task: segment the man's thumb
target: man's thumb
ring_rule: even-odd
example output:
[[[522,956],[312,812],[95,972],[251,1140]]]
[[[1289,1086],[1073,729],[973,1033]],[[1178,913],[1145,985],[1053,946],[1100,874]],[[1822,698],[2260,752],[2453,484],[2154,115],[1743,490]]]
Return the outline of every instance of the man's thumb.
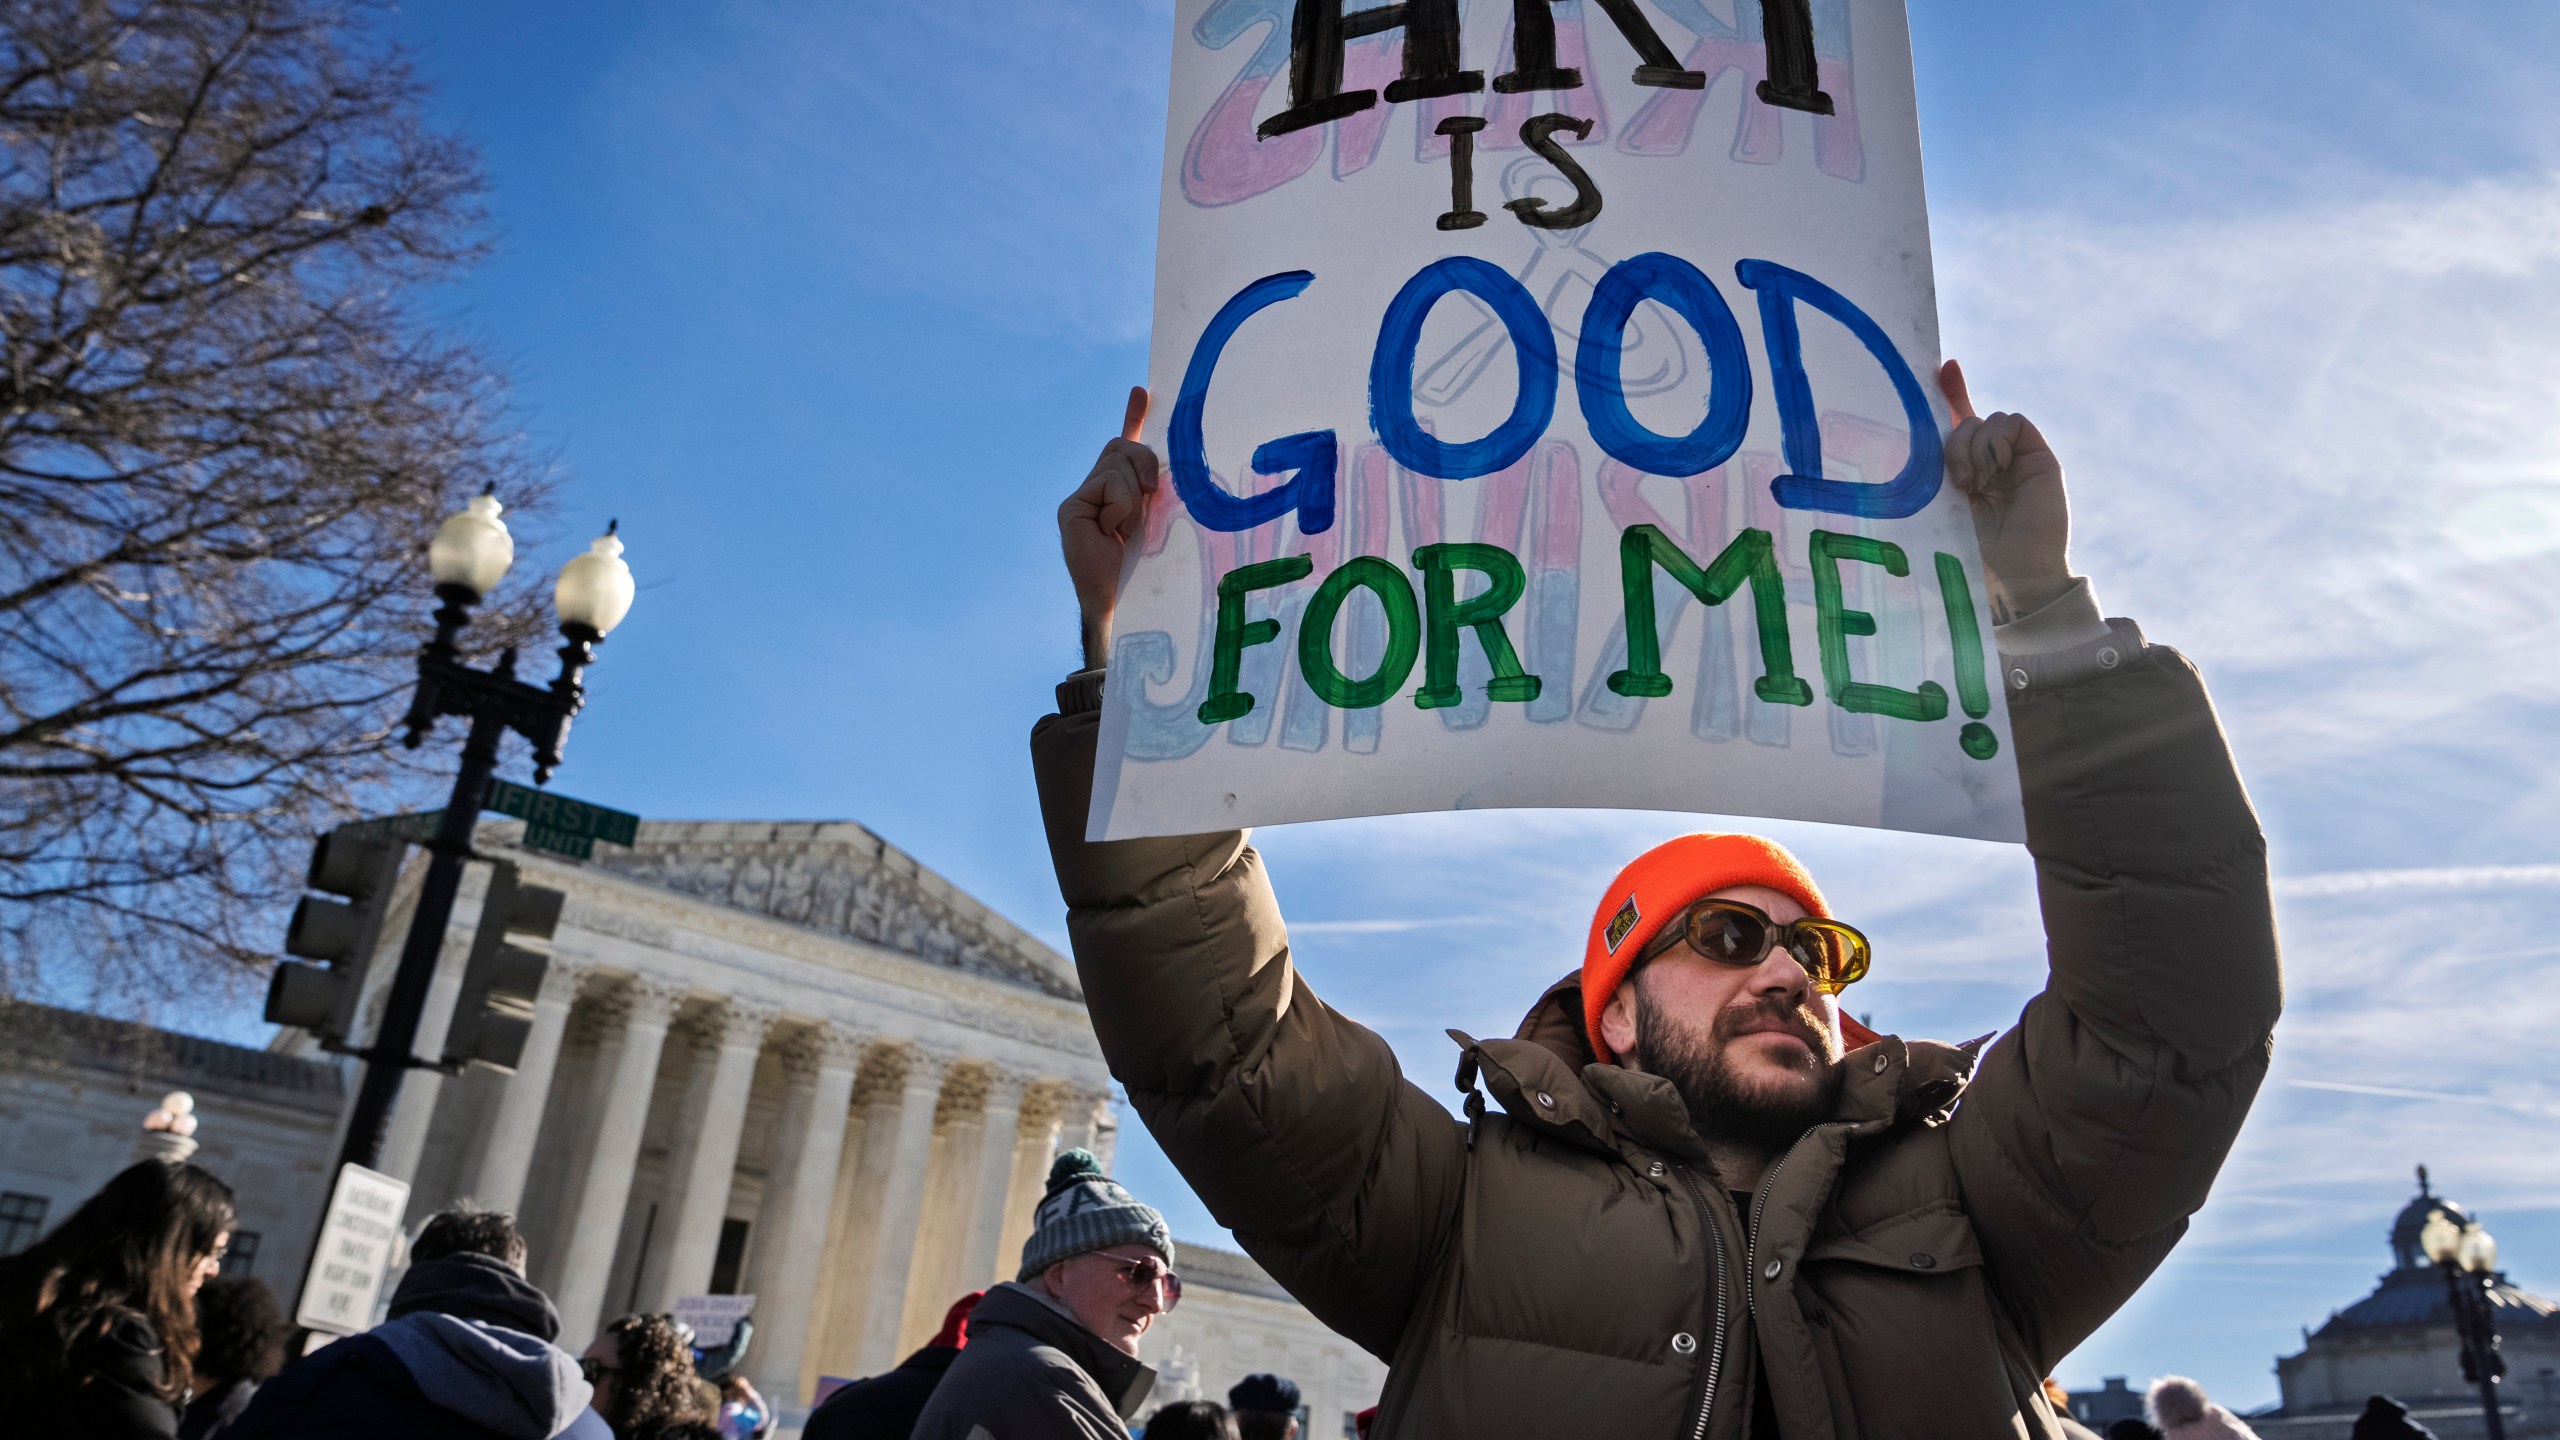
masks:
[[[1952,358],[1944,362],[1938,372],[1939,386],[1948,403],[1953,421],[1960,423],[1977,417],[1960,364]]]

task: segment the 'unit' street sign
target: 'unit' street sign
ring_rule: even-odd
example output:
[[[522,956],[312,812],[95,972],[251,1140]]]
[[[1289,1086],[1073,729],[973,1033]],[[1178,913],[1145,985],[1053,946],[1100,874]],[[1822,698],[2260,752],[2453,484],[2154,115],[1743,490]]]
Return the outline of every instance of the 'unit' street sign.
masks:
[[[639,816],[548,792],[494,779],[482,808],[524,819],[527,823],[526,845],[580,858],[589,858],[596,840],[627,846],[635,844]]]

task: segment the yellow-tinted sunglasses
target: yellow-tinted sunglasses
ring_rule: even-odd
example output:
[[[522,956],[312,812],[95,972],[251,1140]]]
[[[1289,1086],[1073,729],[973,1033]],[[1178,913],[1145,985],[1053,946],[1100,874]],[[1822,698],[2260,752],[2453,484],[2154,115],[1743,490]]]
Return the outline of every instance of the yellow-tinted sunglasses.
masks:
[[[1685,941],[1693,951],[1718,963],[1744,969],[1757,966],[1781,943],[1823,993],[1834,994],[1867,975],[1872,956],[1871,944],[1859,930],[1837,921],[1807,917],[1782,926],[1757,907],[1733,900],[1705,899],[1691,905],[1668,924],[1638,959],[1649,960]]]

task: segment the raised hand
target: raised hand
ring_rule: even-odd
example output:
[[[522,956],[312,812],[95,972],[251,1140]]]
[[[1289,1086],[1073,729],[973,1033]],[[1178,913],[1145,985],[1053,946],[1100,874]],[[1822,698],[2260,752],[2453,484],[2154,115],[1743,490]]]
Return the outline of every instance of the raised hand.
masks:
[[[1150,395],[1144,387],[1131,388],[1119,437],[1106,444],[1089,474],[1059,508],[1058,521],[1065,564],[1080,608],[1085,665],[1098,666],[1107,661],[1112,620],[1127,542],[1142,532],[1148,507],[1160,484],[1157,455],[1137,441],[1149,409]]]
[[[2002,411],[1979,417],[1971,403],[1960,364],[1950,358],[1937,376],[1956,423],[1943,448],[1948,479],[1970,502],[1988,582],[1990,608],[2000,624],[2042,608],[2073,584],[2068,562],[2069,513],[2061,463],[2034,424],[2022,415]]]

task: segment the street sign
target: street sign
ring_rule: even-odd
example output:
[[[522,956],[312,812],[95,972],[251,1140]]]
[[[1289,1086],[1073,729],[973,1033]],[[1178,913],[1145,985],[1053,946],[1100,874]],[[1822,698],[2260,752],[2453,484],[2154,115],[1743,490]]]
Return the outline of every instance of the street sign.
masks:
[[[493,780],[483,808],[526,820],[526,845],[579,858],[589,858],[596,840],[627,846],[636,843],[638,816],[550,792]]]
[[[594,841],[589,837],[571,834],[528,822],[524,836],[524,843],[529,847],[580,859],[591,858]]]
[[[378,835],[394,837],[423,844],[432,840],[441,823],[442,813],[441,809],[423,812],[407,813],[355,821],[339,827],[340,831],[369,836]]]
[[[523,842],[527,847],[582,859],[590,858],[596,841],[628,846],[636,843],[639,816],[569,797],[493,779],[482,808],[526,820]],[[441,822],[441,810],[366,819],[341,828],[367,834],[391,835],[422,844],[432,840]]]
[[[371,1327],[383,1278],[400,1250],[402,1218],[411,1186],[395,1178],[351,1163],[341,1167],[317,1247],[296,1311],[296,1322],[305,1328],[337,1335],[354,1334]]]

